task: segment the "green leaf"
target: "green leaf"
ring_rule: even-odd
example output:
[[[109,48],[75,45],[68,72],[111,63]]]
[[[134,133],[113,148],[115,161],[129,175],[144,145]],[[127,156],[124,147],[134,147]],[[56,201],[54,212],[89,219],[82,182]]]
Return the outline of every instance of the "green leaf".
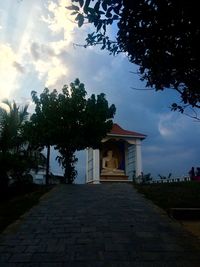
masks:
[[[81,27],[83,25],[84,21],[84,16],[83,15],[79,13],[75,19],[77,22],[78,20],[78,26]]]
[[[85,14],[88,14],[88,8],[90,4],[90,0],[86,0],[85,3],[83,10]]]
[[[106,24],[104,22],[103,26],[104,34],[106,31]]]
[[[72,6],[65,7],[69,10],[72,10],[79,11],[79,7],[74,5],[70,5]]]
[[[83,6],[84,2],[84,0],[79,0],[79,3],[81,7]]]
[[[73,15],[75,15],[79,12],[75,11],[74,11],[70,14]]]
[[[95,12],[94,8],[88,7],[88,11],[91,15],[95,14]]]
[[[111,18],[114,20],[118,20],[120,18],[116,15],[115,15]]]
[[[102,22],[100,20],[99,22],[96,29],[97,33],[101,28],[102,26]]]
[[[120,5],[116,6],[113,8],[115,13],[118,15],[119,15],[120,11],[122,6],[119,4]]]
[[[103,10],[106,11],[107,11],[107,3],[103,1],[102,6]]]
[[[106,17],[108,18],[112,17],[112,12],[111,14],[112,8],[113,7],[109,7],[106,13]]]
[[[94,7],[94,10],[98,13],[100,5],[100,2],[97,2]]]

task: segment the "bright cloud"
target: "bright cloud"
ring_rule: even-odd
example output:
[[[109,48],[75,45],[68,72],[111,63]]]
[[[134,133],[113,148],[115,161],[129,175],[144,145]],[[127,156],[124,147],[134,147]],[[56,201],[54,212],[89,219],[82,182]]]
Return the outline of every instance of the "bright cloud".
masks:
[[[165,114],[161,114],[160,116],[160,119],[158,124],[158,128],[160,133],[163,137],[172,137],[177,131],[177,129],[178,123],[180,127],[180,125],[177,119],[173,118],[175,117],[173,113],[169,113]]]
[[[33,63],[35,69],[38,74],[38,79],[46,81],[44,82],[46,87],[52,87],[56,86],[58,80],[62,77],[67,75],[68,71],[67,66],[62,63],[60,58],[55,54],[57,54],[59,49],[59,45],[58,44],[58,48],[54,42],[52,47],[50,43],[47,47],[47,44],[44,48],[43,44],[41,47],[39,44],[34,43],[31,47],[31,50],[33,57],[35,60]]]
[[[55,54],[56,55],[60,55],[63,51],[67,51],[69,48],[66,43],[65,40],[58,40],[60,41],[52,42],[51,43],[51,50],[52,48]]]
[[[178,140],[182,133],[187,131],[187,134],[191,126],[192,121],[192,120],[181,114],[179,114],[175,112],[170,112],[162,114],[159,116],[158,129],[162,137],[170,139]],[[193,128],[195,125],[192,126]]]
[[[8,113],[10,112],[10,109],[8,105],[2,102],[0,102],[0,108],[4,110]]]
[[[66,75],[67,75],[68,71],[66,67],[60,63],[60,60],[56,58],[53,58],[52,62],[52,66],[48,73],[47,78],[47,80],[45,86],[50,87],[50,86],[54,86],[59,79],[60,78]]]
[[[13,84],[15,84],[17,78],[19,73],[19,67],[20,67],[22,71],[22,66],[18,61],[18,56],[14,52],[9,44],[4,44],[0,43],[0,71],[1,75],[0,84],[0,99],[7,98],[9,97],[11,92],[13,89]],[[16,86],[15,89],[17,86],[16,84]]]
[[[32,64],[40,80],[44,82],[45,87],[57,87],[60,83],[62,79],[68,75],[69,71],[67,66],[67,62],[62,61],[62,53],[68,51],[72,48],[73,30],[76,26],[70,18],[71,11],[67,10],[66,6],[70,5],[70,1],[61,0],[56,2],[52,1],[48,1],[46,8],[47,11],[46,14],[41,16],[41,20],[46,27],[50,29],[51,41],[49,40],[46,42],[39,42],[33,41],[30,46],[30,53],[32,56],[33,61]]]
[[[24,7],[27,11],[23,17],[18,16],[14,17],[18,27],[13,31],[13,35],[8,35],[9,31],[3,32],[5,37],[9,40],[5,44],[3,38],[0,42],[0,70],[1,74],[0,89],[0,99],[9,98],[12,92],[23,88],[26,84],[28,80],[35,79],[32,77],[37,77],[43,85],[42,88],[47,87],[55,87],[62,82],[68,73],[68,68],[66,62],[63,62],[60,55],[64,51],[68,51],[72,46],[70,42],[73,40],[72,34],[73,30],[76,26],[70,19],[70,11],[64,8],[71,3],[68,3],[64,0],[57,1],[49,1],[45,9],[42,3],[36,4],[31,0],[29,6],[28,3],[18,3],[17,8],[21,15]],[[6,15],[6,10],[2,10],[3,14]],[[23,25],[21,33],[20,31],[20,25]],[[27,78],[21,74],[26,74]],[[3,23],[6,24],[6,18]],[[15,44],[11,41],[15,40]],[[37,17],[41,18],[39,21]]]
[[[16,59],[16,55],[15,54],[11,48],[8,44],[0,44],[0,67],[3,68],[3,67],[7,69],[8,68],[9,68]]]
[[[49,13],[46,18],[44,15],[41,19],[48,24],[49,29],[55,34],[61,33],[63,34],[63,38],[68,44],[72,39],[72,32],[73,30],[76,26],[72,19],[71,20],[70,15],[71,11],[67,10],[66,6],[70,5],[70,1],[62,0],[61,0],[57,3],[50,1],[48,1],[47,10],[48,8]]]

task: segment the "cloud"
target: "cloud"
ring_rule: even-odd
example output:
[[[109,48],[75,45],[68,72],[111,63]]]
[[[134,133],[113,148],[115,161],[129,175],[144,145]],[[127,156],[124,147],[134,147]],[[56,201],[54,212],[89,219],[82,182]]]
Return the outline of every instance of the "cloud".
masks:
[[[158,122],[158,127],[159,131],[162,136],[167,137],[174,135],[175,131],[174,133],[175,128],[176,122],[172,121],[173,114],[172,113],[168,113],[166,114],[162,114],[160,117],[159,124]]]
[[[53,58],[52,63],[51,69],[48,71],[47,80],[45,84],[45,86],[50,87],[52,87],[56,85],[56,84],[58,85],[59,80],[63,80],[64,76],[65,78],[68,73],[68,70],[66,66],[62,65],[59,59],[55,58]]]
[[[1,42],[0,47],[0,67],[3,68],[3,67],[5,68],[9,68],[15,60],[16,58],[16,56],[13,50],[12,49],[9,44],[2,44]]]
[[[40,16],[40,21],[49,28],[50,32],[47,40],[42,42],[41,41],[33,41],[30,46],[30,53],[33,59],[32,66],[34,70],[37,74],[39,79],[44,82],[44,86],[52,88],[56,88],[62,84],[66,84],[66,77],[68,76],[69,72],[68,62],[62,60],[62,53],[65,53],[65,56],[72,48],[71,42],[73,39],[73,30],[76,26],[70,19],[70,15],[71,11],[68,11],[65,7],[71,3],[67,3],[65,0],[61,0],[56,2],[52,1],[48,1],[46,8],[46,14]]]
[[[18,72],[22,74],[26,73],[25,72],[25,68],[19,63],[15,61],[14,60],[13,65]]]
[[[0,108],[4,110],[8,113],[10,112],[10,109],[8,105],[2,102],[0,102]]]
[[[158,130],[157,134],[150,135],[143,143],[143,152],[144,168],[145,172],[151,172],[155,176],[159,173],[167,175],[170,171],[175,175],[187,175],[188,171],[192,166],[196,166],[200,165],[199,158],[200,149],[197,145],[199,141],[198,142],[198,137],[200,133],[199,125],[190,119],[181,114],[173,113],[169,111],[169,113],[159,114],[158,118],[159,118],[157,126]],[[148,129],[152,129],[152,125],[148,125]]]
[[[44,80],[45,86],[48,87],[56,87],[56,86],[61,78],[66,76],[68,74],[68,70],[67,66],[63,64],[62,60],[60,60],[59,56],[55,55],[57,54],[59,49],[56,45],[55,43],[47,45],[41,45],[37,43],[33,43],[31,46],[31,51],[33,58],[34,56],[35,61],[32,63],[36,72],[38,73],[38,77],[40,80]]]
[[[36,61],[40,59],[43,59],[44,61],[49,57],[54,56],[55,54],[54,50],[56,50],[52,44],[53,43],[49,43],[48,45],[41,44],[36,42],[32,42],[32,44],[30,46],[30,52],[35,62]]]
[[[0,99],[7,98],[9,97],[11,92],[13,89],[13,84],[16,82],[17,78],[18,71],[16,70],[15,61],[16,63],[18,59],[16,54],[14,52],[9,44],[6,44],[0,43],[0,71],[1,75],[0,84]]]
[[[32,58],[32,65],[29,59],[29,68],[32,73],[35,72],[39,80],[45,84],[43,85],[51,88],[49,89],[62,87],[64,83],[65,84],[71,82],[73,78],[70,81],[70,77],[74,76],[74,73],[77,72],[77,74],[74,78],[78,77],[77,64],[81,67],[85,65],[78,61],[82,58],[86,63],[88,51],[87,53],[86,49],[84,55],[80,49],[75,50],[72,44],[73,41],[80,43],[79,42],[85,34],[85,30],[78,32],[76,25],[72,20],[71,15],[70,16],[71,11],[67,10],[66,6],[70,5],[70,1],[60,0],[58,1],[48,1],[45,7],[46,7],[44,14],[40,16],[40,20],[44,27],[49,29],[48,36],[40,36],[40,40],[38,37],[31,41],[29,46],[29,51]],[[92,58],[91,54],[89,57]],[[28,39],[27,42],[28,45]]]
[[[39,52],[40,48],[40,47],[38,43],[34,42],[33,42],[30,47],[30,51],[32,56],[35,61],[37,61],[40,57],[40,50]]]
[[[63,39],[68,43],[72,40],[72,32],[73,30],[76,26],[72,19],[70,13],[72,12],[68,10],[67,11],[66,6],[70,5],[70,1],[62,0],[61,0],[57,2],[49,1],[48,0],[47,9],[49,13],[46,17],[44,16],[41,17],[41,20],[47,24],[52,33],[56,35],[61,33],[63,35]]]

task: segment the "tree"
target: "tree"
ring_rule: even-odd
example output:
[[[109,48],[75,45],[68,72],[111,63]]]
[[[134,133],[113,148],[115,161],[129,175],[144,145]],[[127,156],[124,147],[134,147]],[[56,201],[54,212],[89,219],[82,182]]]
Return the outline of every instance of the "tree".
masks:
[[[49,180],[50,153],[50,148],[55,144],[56,136],[57,129],[56,128],[58,121],[59,117],[58,104],[58,94],[56,90],[54,90],[51,93],[48,88],[45,88],[42,94],[38,98],[37,92],[33,91],[31,93],[33,102],[35,103],[35,112],[31,115],[30,120],[26,125],[26,133],[29,141],[33,148],[42,150],[45,146],[47,150],[46,165],[46,184],[48,184]]]
[[[75,152],[90,147],[99,147],[102,139],[112,128],[112,119],[114,116],[116,110],[114,105],[109,105],[104,94],[97,95],[97,98],[94,94],[86,100],[86,92],[84,84],[77,79],[72,83],[71,82],[70,87],[64,86],[62,96],[60,93],[59,110],[60,118],[58,141],[55,148],[60,152],[59,162],[61,163],[65,170],[64,176],[67,183],[72,183],[76,176],[76,171],[74,165],[77,160],[75,156]]]
[[[27,111],[28,107],[27,105],[21,108],[14,102],[12,103],[7,100],[2,102],[7,105],[7,110],[1,107],[0,110],[0,172],[1,180],[0,178],[1,187],[4,188],[8,186],[8,180],[9,182],[8,174],[9,172],[13,174],[15,178],[19,172],[16,162],[22,163],[22,156],[25,163],[23,155],[24,147],[25,140],[23,134],[23,125],[27,119],[28,113]],[[22,174],[22,168],[19,173]]]
[[[58,160],[64,169],[64,178],[67,183],[72,183],[76,176],[75,164],[77,160],[75,156],[75,152],[84,149],[89,146],[91,147],[95,147],[99,146],[102,139],[111,128],[112,126],[112,119],[115,113],[115,106],[113,105],[109,106],[104,94],[100,94],[96,98],[93,94],[88,100],[86,97],[86,92],[83,82],[82,84],[77,78],[69,87],[65,85],[60,94],[55,90],[51,93],[46,88],[39,98],[36,92],[32,92],[32,96],[33,100],[36,105],[35,112],[31,117],[30,121],[31,125],[31,134],[33,143],[40,145],[41,147],[45,146],[49,147],[54,146],[59,153]]]
[[[176,103],[172,104],[172,110],[177,110],[183,113],[187,107],[200,108],[200,53],[199,49],[200,43],[199,13],[198,11],[197,2],[186,0],[181,1],[173,0],[160,1],[156,0],[137,0],[133,1],[125,0],[71,0],[72,4],[68,9],[72,10],[72,14],[80,27],[86,22],[92,23],[96,30],[87,36],[85,47],[93,45],[101,45],[101,49],[107,49],[110,53],[114,55],[121,52],[125,52],[129,60],[139,66],[139,72],[142,80],[146,80],[146,86],[150,86],[156,90],[172,89],[178,92],[180,96],[180,104]],[[112,25],[117,28],[117,33],[113,40],[109,35],[108,27]]]
[[[27,105],[20,109],[20,108],[15,102],[15,101],[12,103],[7,100],[6,100],[2,102],[7,105],[8,110],[5,109],[1,107],[0,110],[0,150],[4,153],[8,152],[10,148],[11,149],[15,148],[15,150],[18,150],[23,142],[23,138],[22,129],[23,125],[27,118],[28,114],[27,110],[28,106]]]

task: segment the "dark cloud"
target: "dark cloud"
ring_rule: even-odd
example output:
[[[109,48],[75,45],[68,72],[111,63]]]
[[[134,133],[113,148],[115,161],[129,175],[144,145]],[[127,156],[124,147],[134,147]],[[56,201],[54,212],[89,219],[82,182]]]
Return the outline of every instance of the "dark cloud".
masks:
[[[50,47],[51,46],[41,44],[34,42],[33,42],[30,47],[30,51],[32,56],[35,61],[39,60],[37,59],[45,58],[46,60],[50,57],[54,56],[55,54],[54,50]]]
[[[34,42],[33,42],[30,47],[30,51],[32,56],[34,59],[35,60],[37,61],[40,57],[40,47],[38,43]]]
[[[19,63],[15,61],[14,63],[13,61],[13,65],[18,72],[22,74],[26,73],[25,72],[25,68]]]

